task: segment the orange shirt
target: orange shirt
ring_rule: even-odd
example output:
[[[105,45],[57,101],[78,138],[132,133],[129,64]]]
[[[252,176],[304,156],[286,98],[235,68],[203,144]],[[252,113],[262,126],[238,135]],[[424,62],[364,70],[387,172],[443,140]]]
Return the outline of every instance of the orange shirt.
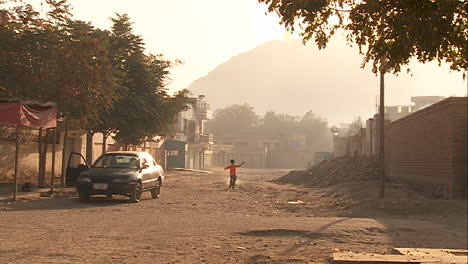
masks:
[[[230,175],[236,175],[236,168],[241,167],[240,165],[230,165],[226,167],[225,170],[230,169]]]

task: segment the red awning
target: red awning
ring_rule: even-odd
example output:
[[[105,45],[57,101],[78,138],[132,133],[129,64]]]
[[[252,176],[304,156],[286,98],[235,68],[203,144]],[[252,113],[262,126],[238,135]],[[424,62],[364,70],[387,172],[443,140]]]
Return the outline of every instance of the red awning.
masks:
[[[54,106],[48,106],[37,104],[26,104],[19,102],[14,102],[10,103],[0,103],[0,125],[17,125],[40,128],[52,128],[57,126],[57,108]]]

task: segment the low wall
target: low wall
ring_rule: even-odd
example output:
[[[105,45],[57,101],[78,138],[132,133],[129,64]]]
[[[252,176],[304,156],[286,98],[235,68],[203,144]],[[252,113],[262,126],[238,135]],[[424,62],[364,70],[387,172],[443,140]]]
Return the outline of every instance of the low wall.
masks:
[[[389,124],[385,129],[385,170],[387,177],[404,180],[427,189],[427,191],[441,196],[456,197],[466,197],[467,187],[467,97],[457,98],[453,97],[444,100]]]

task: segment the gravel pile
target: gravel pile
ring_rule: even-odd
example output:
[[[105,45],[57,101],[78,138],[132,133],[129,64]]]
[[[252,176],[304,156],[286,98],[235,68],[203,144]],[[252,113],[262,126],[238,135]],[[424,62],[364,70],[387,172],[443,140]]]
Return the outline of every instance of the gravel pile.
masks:
[[[304,185],[308,185],[316,187],[325,187],[341,183],[373,180],[377,180],[380,174],[380,170],[377,162],[373,158],[367,157],[344,157],[342,158],[336,158],[323,161],[317,165],[311,167],[305,171],[292,171],[286,175],[276,180],[278,183],[284,183]]]

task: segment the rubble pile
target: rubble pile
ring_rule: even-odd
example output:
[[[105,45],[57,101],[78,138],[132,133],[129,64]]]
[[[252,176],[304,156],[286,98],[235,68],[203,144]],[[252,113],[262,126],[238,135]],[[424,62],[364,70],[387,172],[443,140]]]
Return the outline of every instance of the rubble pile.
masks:
[[[316,165],[311,167],[305,171],[292,171],[286,175],[278,179],[277,182],[294,184],[307,185],[318,187],[325,187],[341,183],[350,182],[374,180],[378,179],[380,172],[378,164],[374,159],[369,157],[345,157],[341,158],[336,158],[323,161]]]

